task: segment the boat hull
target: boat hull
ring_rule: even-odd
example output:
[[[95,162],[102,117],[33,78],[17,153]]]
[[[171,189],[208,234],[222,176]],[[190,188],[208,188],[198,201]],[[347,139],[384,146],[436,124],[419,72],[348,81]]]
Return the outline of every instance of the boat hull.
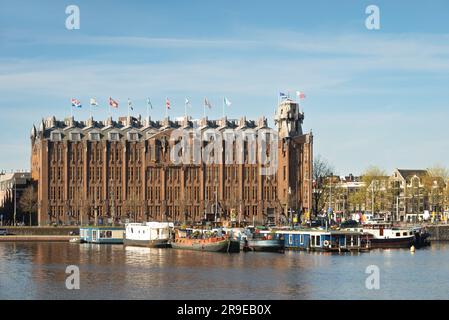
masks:
[[[241,249],[244,251],[267,252],[284,252],[284,241],[282,240],[275,239],[273,240],[245,240],[241,242]]]
[[[198,251],[215,252],[226,252],[231,253],[240,251],[240,244],[236,241],[227,239],[219,241],[213,242],[209,242],[205,240],[199,239],[194,239],[182,240],[176,239],[171,243],[171,247],[175,249],[190,250]]]
[[[125,239],[124,241],[124,245],[127,246],[138,246],[142,247],[159,248],[166,248],[170,247],[170,245],[168,241],[168,239],[162,240],[141,240]]]
[[[414,241],[414,237],[413,236],[411,237],[402,238],[382,239],[376,239],[374,238],[369,240],[370,242],[370,246],[372,249],[381,248],[379,249],[400,248],[410,248]]]

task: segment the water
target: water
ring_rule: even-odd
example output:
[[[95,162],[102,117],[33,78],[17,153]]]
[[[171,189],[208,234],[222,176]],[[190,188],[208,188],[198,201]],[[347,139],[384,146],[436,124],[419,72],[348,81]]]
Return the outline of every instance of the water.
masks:
[[[169,249],[126,247],[119,245],[99,245],[60,243],[4,243],[0,244],[0,299],[449,299],[449,243],[434,243],[431,247],[418,250],[413,254],[408,249],[380,250],[357,254],[338,254],[295,252],[289,251],[284,254],[270,253],[247,253],[233,254],[207,253]],[[67,290],[65,284],[67,275],[65,271],[68,265],[78,265],[80,272],[80,290]],[[368,265],[377,265],[380,270],[380,290],[368,290],[364,284],[368,276],[365,272]]]

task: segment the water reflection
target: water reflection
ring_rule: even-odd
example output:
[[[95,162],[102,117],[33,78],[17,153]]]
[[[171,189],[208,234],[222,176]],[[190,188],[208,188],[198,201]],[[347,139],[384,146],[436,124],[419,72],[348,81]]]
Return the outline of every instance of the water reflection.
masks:
[[[125,247],[121,245],[104,245],[57,243],[0,243],[0,299],[197,299],[362,299],[417,298],[432,299],[449,297],[446,289],[449,284],[449,278],[444,276],[449,259],[449,244],[435,244],[431,248],[418,250],[412,255],[409,250],[376,250],[366,253],[329,254],[288,251],[284,254],[270,253],[254,253],[226,254],[137,247]],[[65,270],[68,265],[79,265],[81,276],[81,290],[65,290]],[[365,289],[366,267],[373,264],[379,266],[381,273],[381,290],[369,290]]]

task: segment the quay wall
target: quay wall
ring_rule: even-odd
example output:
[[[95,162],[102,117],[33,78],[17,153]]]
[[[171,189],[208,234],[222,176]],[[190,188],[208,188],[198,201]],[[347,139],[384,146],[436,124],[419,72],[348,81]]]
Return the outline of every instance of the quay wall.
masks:
[[[38,226],[30,227],[22,226],[18,227],[4,226],[0,228],[1,229],[7,229],[9,234],[13,235],[30,236],[68,236],[70,232],[79,231],[79,227],[62,226],[54,227],[36,227]]]
[[[429,239],[432,241],[449,241],[449,225],[427,225],[426,228],[427,230],[431,235]]]

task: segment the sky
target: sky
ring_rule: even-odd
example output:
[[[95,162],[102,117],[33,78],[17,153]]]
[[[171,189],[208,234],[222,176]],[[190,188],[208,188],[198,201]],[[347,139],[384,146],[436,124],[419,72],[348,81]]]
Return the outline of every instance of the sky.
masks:
[[[44,118],[54,115],[60,119],[71,115],[70,98],[78,98],[84,107],[72,111],[76,120],[86,120],[92,111],[95,120],[105,120],[108,116],[107,100],[110,95],[121,103],[119,109],[112,112],[114,118],[127,114],[126,101],[130,97],[134,106],[133,115],[146,115],[146,98],[150,97],[154,108],[149,112],[153,120],[164,117],[166,96],[171,102],[170,117],[184,116],[184,98],[191,100],[188,113],[196,119],[203,115],[203,98],[208,96],[213,108],[206,113],[209,118],[221,118],[223,97],[227,97],[233,104],[225,110],[228,118],[256,119],[264,114],[272,123],[280,91],[293,93],[298,90],[307,94],[301,105],[305,113],[304,132],[313,131],[315,156],[319,155],[330,163],[338,174],[359,174],[374,164],[389,172],[396,168],[426,168],[435,165],[449,166],[449,2],[444,0],[419,1],[330,1],[193,0],[187,1],[42,1],[0,0],[0,170],[30,169],[30,129]],[[370,5],[379,6],[380,30],[370,30],[365,27],[366,9]],[[77,5],[80,11],[80,29],[66,29],[66,8],[70,5]],[[90,96],[98,98],[99,106],[92,110],[88,105]]]

